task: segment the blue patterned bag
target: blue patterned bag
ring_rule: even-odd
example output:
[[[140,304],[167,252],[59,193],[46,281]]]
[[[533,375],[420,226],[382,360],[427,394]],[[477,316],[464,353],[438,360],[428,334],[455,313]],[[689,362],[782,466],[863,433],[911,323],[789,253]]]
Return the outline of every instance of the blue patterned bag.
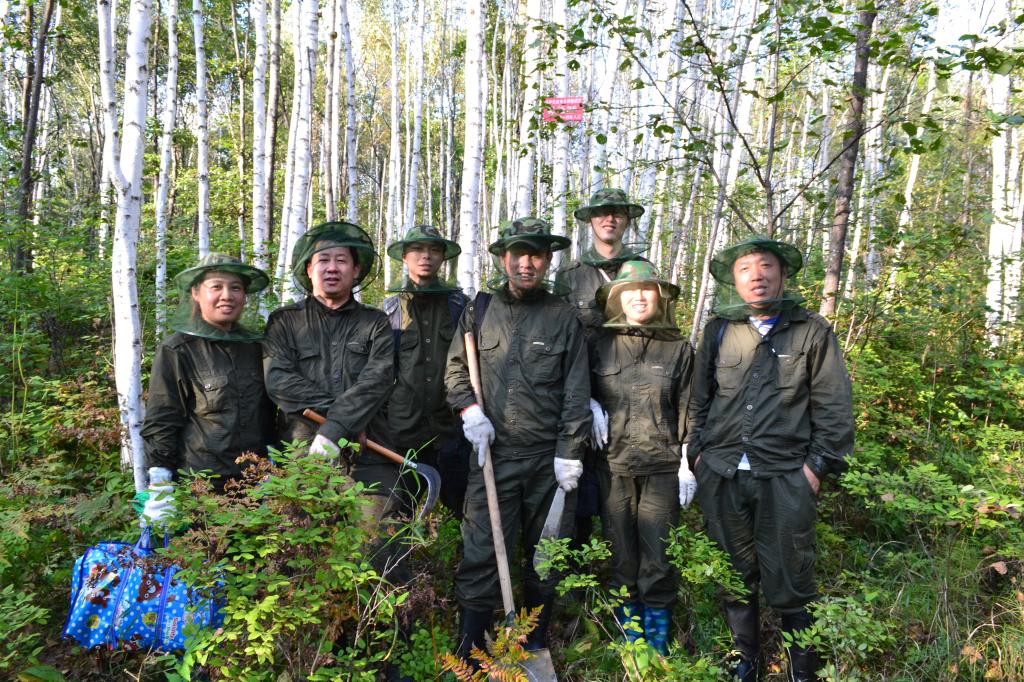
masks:
[[[91,648],[105,645],[111,649],[121,647],[129,650],[151,649],[169,652],[183,649],[185,645],[185,627],[193,623],[201,628],[218,627],[223,621],[215,600],[175,578],[179,568],[156,555],[150,544],[150,533],[146,528],[135,545],[123,542],[102,542],[90,548],[76,561],[73,573],[70,610],[62,632],[62,637],[71,637],[84,647]],[[165,548],[169,539],[165,536]]]

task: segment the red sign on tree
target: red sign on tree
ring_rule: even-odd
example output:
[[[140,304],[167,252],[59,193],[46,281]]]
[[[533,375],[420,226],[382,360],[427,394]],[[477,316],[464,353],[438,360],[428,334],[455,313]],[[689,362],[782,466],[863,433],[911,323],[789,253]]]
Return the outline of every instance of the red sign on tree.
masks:
[[[543,117],[543,121],[548,122],[559,122],[563,123],[572,122],[582,122],[584,113],[583,102],[583,97],[578,96],[576,97],[550,97],[544,99]]]

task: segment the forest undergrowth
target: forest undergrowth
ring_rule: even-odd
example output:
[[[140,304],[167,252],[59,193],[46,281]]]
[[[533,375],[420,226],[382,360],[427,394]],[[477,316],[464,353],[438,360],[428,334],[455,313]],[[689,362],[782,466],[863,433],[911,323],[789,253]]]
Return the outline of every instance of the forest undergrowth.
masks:
[[[139,652],[89,652],[61,639],[74,559],[96,541],[138,538],[131,477],[119,468],[117,411],[110,362],[107,305],[103,270],[56,262],[54,269],[6,279],[2,292],[0,486],[0,678],[25,680],[188,679],[200,671],[211,679],[375,680],[389,670],[420,680],[438,679],[457,634],[452,580],[459,552],[458,522],[443,509],[401,534],[414,578],[409,589],[396,589],[376,575],[369,557],[374,547],[352,521],[359,512],[357,490],[345,490],[337,473],[321,462],[286,451],[257,472],[259,480],[222,499],[199,495],[206,482],[179,487],[179,505],[188,520],[168,551],[196,583],[220,582],[226,599],[224,628],[198,634],[183,657]],[[854,382],[857,442],[849,473],[838,483],[827,483],[820,501],[817,624],[809,636],[822,655],[826,680],[1024,680],[1024,376],[1018,342],[994,354],[986,344],[982,316],[970,301],[936,303],[936,283],[952,275],[949,264],[920,275],[882,311],[877,297],[854,301],[836,324]],[[718,613],[717,596],[736,582],[722,554],[702,535],[700,509],[686,509],[672,539],[672,557],[682,576],[672,655],[663,660],[622,641],[609,611],[619,598],[601,586],[607,549],[597,540],[575,556],[556,551],[552,564],[567,570],[551,642],[556,665],[564,680],[720,680],[730,638]],[[769,679],[783,679],[782,642],[774,615],[764,614]],[[522,655],[513,638],[499,641],[495,666]]]

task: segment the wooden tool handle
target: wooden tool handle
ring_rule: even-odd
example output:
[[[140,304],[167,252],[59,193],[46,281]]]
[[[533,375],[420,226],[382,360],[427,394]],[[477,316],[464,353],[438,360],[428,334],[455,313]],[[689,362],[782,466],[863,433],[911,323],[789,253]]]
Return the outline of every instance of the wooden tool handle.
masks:
[[[365,442],[368,448],[390,460],[398,464],[404,464],[415,468],[415,464],[396,452],[385,447],[367,438]],[[326,418],[310,408],[306,408],[302,413],[304,417],[318,424],[325,424]]]
[[[504,610],[506,618],[506,625],[510,626],[514,624],[515,611],[507,552],[505,544],[491,456],[489,446],[485,448],[483,472],[488,509]],[[470,379],[476,400],[482,410],[484,407],[479,362],[474,334],[470,330],[464,337]]]

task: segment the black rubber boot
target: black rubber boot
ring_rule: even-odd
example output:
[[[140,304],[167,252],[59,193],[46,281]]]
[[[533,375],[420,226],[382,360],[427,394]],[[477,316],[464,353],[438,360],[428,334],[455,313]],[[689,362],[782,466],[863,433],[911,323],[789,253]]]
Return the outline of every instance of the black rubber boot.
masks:
[[[789,664],[789,675],[788,679],[792,682],[818,682],[817,671],[818,663],[816,654],[811,647],[794,644],[786,648]],[[811,627],[813,623],[810,614],[805,610],[798,612],[781,615],[783,631],[795,637],[801,632]]]
[[[486,650],[485,632],[492,622],[492,612],[476,611],[468,609],[462,609],[460,619],[460,626],[459,645],[456,652],[458,656],[475,668],[477,667],[477,663],[471,659],[470,654],[474,646],[482,650]]]
[[[531,611],[539,606],[543,607],[539,615],[537,627],[527,635],[527,640],[524,647],[527,651],[535,651],[541,649],[547,648],[547,631],[552,617],[554,595],[539,599],[535,597],[526,599],[525,607]]]
[[[734,677],[741,682],[756,682],[760,679],[759,670],[760,647],[759,643],[760,625],[757,595],[752,595],[746,604],[737,601],[725,603],[725,618],[733,637],[733,646],[738,653],[733,660]]]

